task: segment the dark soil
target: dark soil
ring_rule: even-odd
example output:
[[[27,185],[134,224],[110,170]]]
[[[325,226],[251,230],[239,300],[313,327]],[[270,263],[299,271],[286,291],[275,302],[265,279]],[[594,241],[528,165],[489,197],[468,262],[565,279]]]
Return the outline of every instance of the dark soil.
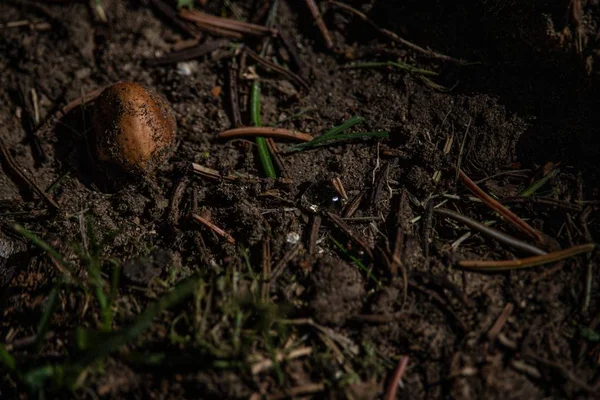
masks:
[[[330,2],[319,2],[335,45],[329,50],[304,1],[280,1],[274,22],[299,57],[301,68],[281,38],[245,38],[217,43],[209,53],[184,62],[152,62],[188,44],[190,35],[155,6],[160,3],[175,10],[176,2],[146,1],[7,0],[0,3],[0,147],[0,263],[0,398],[268,398],[380,398],[395,385],[394,370],[408,356],[408,366],[396,391],[399,398],[591,398],[600,394],[600,300],[597,250],[534,268],[488,273],[460,269],[459,260],[505,260],[530,257],[433,211],[438,204],[532,244],[532,240],[475,199],[458,177],[457,165],[485,191],[553,240],[547,251],[594,242],[600,234],[598,136],[600,37],[600,8],[597,0],[492,1],[346,1],[379,26],[423,47],[469,63],[434,58],[397,43],[367,23]],[[179,139],[173,156],[153,173],[135,177],[98,163],[90,146],[93,100],[61,114],[61,108],[84,94],[118,81],[134,81],[162,94],[175,110]],[[238,93],[243,125],[250,125],[250,79],[258,75],[261,85],[261,123],[318,135],[358,114],[365,121],[351,132],[389,131],[387,139],[361,138],[292,153],[290,141],[277,140],[284,177],[265,179],[254,139],[218,140],[215,134],[234,127],[231,69],[239,65]],[[271,1],[196,1],[196,8],[214,15],[266,25]],[[300,76],[310,87],[263,68],[242,53],[240,43]],[[353,62],[398,61],[439,73],[428,77],[391,67],[344,68]],[[192,162],[227,174],[249,174],[259,178],[216,179],[193,173]],[[192,218],[195,213],[231,235],[231,241]],[[339,177],[349,200],[342,200],[330,181]],[[548,179],[528,197],[521,192],[542,179]],[[201,43],[214,41],[212,34],[202,34]]]

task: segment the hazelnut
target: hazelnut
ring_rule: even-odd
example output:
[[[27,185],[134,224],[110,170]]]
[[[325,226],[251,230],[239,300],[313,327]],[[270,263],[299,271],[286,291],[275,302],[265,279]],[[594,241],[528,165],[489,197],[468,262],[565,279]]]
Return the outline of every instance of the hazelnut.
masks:
[[[96,101],[93,125],[97,158],[101,161],[118,165],[127,172],[134,175],[149,174],[169,157],[174,147],[176,132],[176,122],[172,109],[164,98],[157,93],[133,82],[119,82],[108,87],[99,96]]]

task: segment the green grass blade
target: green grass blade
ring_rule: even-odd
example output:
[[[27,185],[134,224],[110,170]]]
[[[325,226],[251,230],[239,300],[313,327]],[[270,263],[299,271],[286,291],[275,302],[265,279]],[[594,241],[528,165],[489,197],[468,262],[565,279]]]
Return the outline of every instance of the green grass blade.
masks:
[[[135,339],[151,326],[153,319],[166,309],[171,307],[191,296],[199,283],[198,279],[194,277],[187,280],[180,284],[141,314],[130,326],[121,331],[103,334],[99,335],[80,332],[79,342],[87,349],[77,362],[79,366],[84,367],[96,360],[106,356],[122,347]]]
[[[318,141],[325,140],[332,136],[336,135],[364,121],[364,118],[359,116],[355,116],[341,124],[332,128],[319,137],[316,138],[312,141]]]
[[[378,131],[374,132],[355,133],[347,134],[343,134],[332,137],[324,140],[316,141],[314,140],[309,142],[298,144],[291,149],[297,151],[312,148],[327,146],[357,139],[374,137],[379,138],[385,138],[389,137],[389,132],[383,131]]]
[[[47,332],[49,328],[51,319],[58,306],[58,299],[60,291],[60,286],[55,286],[51,291],[47,301],[47,303],[39,323],[34,344],[34,348],[39,351],[44,340]]]
[[[379,285],[379,281],[372,273],[362,262],[361,260],[354,256],[338,241],[334,237],[330,236],[328,237],[342,253],[347,257],[351,259],[358,268],[362,270],[366,273],[368,278],[372,279],[377,285]]]
[[[534,194],[544,185],[552,178],[558,174],[560,168],[556,168],[547,173],[547,174],[520,193],[520,196],[524,197],[528,197]]]
[[[254,80],[251,87],[250,114],[251,120],[251,124],[254,126],[262,126],[261,120],[261,116],[260,111],[261,111],[260,100],[261,94],[260,85],[258,81]]]
[[[22,378],[25,383],[31,391],[36,392],[41,389],[48,380],[52,378],[58,386],[61,384],[64,373],[62,366],[58,365],[46,365],[34,368],[28,371],[24,374]]]
[[[259,158],[266,176],[270,178],[276,178],[277,176],[265,137],[256,137],[256,143],[258,147]],[[260,105],[260,98],[261,94],[260,90],[260,86],[257,80],[252,82],[251,93],[251,100],[250,104],[251,118],[251,124],[254,126],[261,126]]]
[[[14,357],[6,350],[2,344],[0,344],[0,362],[6,366],[10,371],[14,371],[16,368],[16,362]]]
[[[18,224],[14,224],[14,230],[21,235],[28,239],[38,247],[46,252],[70,272],[72,273],[73,268],[71,263],[64,259],[61,254],[56,251],[53,247],[33,233],[26,229],[22,226]]]
[[[265,137],[256,137],[256,143],[258,147],[259,157],[264,171],[266,176],[270,178],[277,178],[276,172],[272,161],[267,143]]]

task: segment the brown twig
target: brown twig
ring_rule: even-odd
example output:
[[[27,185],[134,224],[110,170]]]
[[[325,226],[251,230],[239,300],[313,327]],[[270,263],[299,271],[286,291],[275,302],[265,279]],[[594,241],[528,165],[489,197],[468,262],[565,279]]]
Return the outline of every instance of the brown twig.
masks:
[[[318,7],[314,0],[306,0],[306,4],[312,15],[318,28],[320,31],[325,41],[326,47],[329,49],[333,48],[334,44],[330,33],[326,25],[323,20],[322,16]]]
[[[201,57],[210,53],[217,49],[228,46],[230,42],[228,39],[217,39],[215,40],[208,40],[201,44],[182,50],[173,52],[158,58],[146,59],[145,63],[150,66],[157,66],[191,60]]]
[[[260,25],[218,17],[196,10],[184,10],[186,9],[180,11],[179,15],[185,20],[192,21],[199,25],[200,28],[213,30],[215,29],[224,33],[230,32],[231,33],[243,34],[255,36],[269,35],[277,35],[277,30]]]
[[[402,262],[402,256],[404,240],[404,230],[402,226],[402,212],[407,206],[407,193],[404,189],[399,197],[396,215],[396,233],[390,267],[390,272],[392,277],[396,277],[399,269],[401,271],[403,284],[403,295],[402,308],[406,305],[408,294],[408,277],[406,268]]]
[[[177,227],[180,214],[180,206],[185,190],[188,186],[189,182],[189,177],[184,175],[179,181],[173,192],[170,203],[169,208],[168,215],[167,219],[171,227]]]
[[[321,225],[322,220],[320,215],[314,215],[312,219],[308,243],[308,253],[312,255],[316,253],[316,246],[319,234],[319,230]]]
[[[464,60],[454,58],[434,51],[429,49],[426,49],[400,37],[391,31],[378,26],[363,13],[348,5],[340,2],[339,1],[329,0],[329,3],[347,11],[358,17],[370,25],[378,31],[392,40],[429,57],[459,64],[466,64]]]
[[[281,67],[274,63],[265,59],[250,49],[246,47],[244,51],[247,55],[258,63],[262,67],[268,71],[276,72],[284,76],[291,81],[308,91],[309,89],[309,85],[303,78],[289,70]]]
[[[334,188],[342,198],[346,201],[348,200],[348,197],[342,182],[340,178],[336,177],[332,179],[332,184]]]
[[[355,233],[350,228],[339,216],[330,212],[327,212],[328,217],[343,231],[352,239],[361,246],[361,247],[367,254],[373,260],[373,253],[367,243]]]
[[[301,347],[288,352],[290,353],[286,353],[279,351],[277,352],[275,358],[277,362],[281,362],[285,360],[289,360],[310,355],[313,351],[312,347]],[[253,375],[260,373],[269,369],[274,365],[274,361],[270,358],[266,358],[251,365],[251,371]]]
[[[262,276],[261,293],[261,297],[262,301],[267,301],[269,295],[270,289],[269,278],[271,275],[271,256],[270,237],[267,233],[263,239],[262,252]]]
[[[467,188],[485,204],[499,214],[505,219],[519,230],[533,238],[538,244],[546,245],[549,243],[542,233],[532,227],[507,208],[487,194],[478,186],[461,170],[459,173],[460,178]]]
[[[356,196],[350,203],[348,203],[344,209],[342,214],[344,218],[351,218],[355,213],[358,209],[366,192],[364,189],[363,191]]]
[[[192,37],[198,37],[199,33],[192,27],[188,24],[182,21],[178,18],[177,13],[172,7],[161,0],[150,0],[151,5],[164,16],[167,18],[181,30],[187,34]]]
[[[266,142],[273,160],[275,163],[280,173],[280,176],[284,178],[288,178],[289,176],[286,169],[282,159],[281,158],[279,150],[275,141],[271,138],[266,138]]]
[[[288,251],[276,265],[273,269],[270,277],[269,278],[269,282],[272,283],[277,279],[284,269],[289,263],[299,252],[302,246],[302,243],[298,242]]]
[[[399,361],[397,366],[387,388],[384,398],[386,400],[392,400],[396,399],[396,395],[399,384],[402,378],[406,371],[408,365],[409,357],[407,356],[402,356]]]
[[[239,69],[236,61],[236,57],[234,57],[231,62],[231,64],[228,69],[228,77],[229,97],[231,110],[232,114],[233,124],[236,129],[242,126],[242,118],[240,109],[239,96],[239,88],[238,81]]]
[[[534,246],[517,239],[509,235],[490,227],[484,225],[468,217],[444,208],[437,208],[432,211],[437,214],[438,214],[458,220],[472,229],[477,231],[504,244],[525,252],[536,255],[543,255],[548,253]]]
[[[76,99],[71,101],[66,105],[61,108],[53,115],[43,124],[39,127],[35,133],[35,137],[44,137],[50,134],[54,129],[59,120],[63,118],[67,114],[76,107],[81,106],[96,99],[108,85],[88,92]]]
[[[487,336],[490,341],[493,342],[504,326],[512,312],[515,306],[511,303],[507,303],[504,309],[488,332]]]
[[[7,147],[6,147],[2,138],[0,136],[0,157],[4,162],[5,166],[9,169],[12,174],[16,176],[28,186],[29,190],[37,195],[55,210],[59,210],[60,208],[58,204],[54,200],[54,199],[38,186],[30,177],[26,175],[16,163]]]
[[[584,253],[593,251],[595,248],[595,244],[589,243],[554,252],[539,256],[535,256],[521,259],[497,261],[491,260],[463,260],[458,262],[458,266],[464,268],[475,269],[481,271],[502,271],[514,269],[528,268],[558,261]]]
[[[236,240],[228,233],[222,229],[206,219],[197,214],[191,214],[192,218],[198,222],[204,225],[220,236],[226,239],[229,243],[234,244],[236,243]]]
[[[313,140],[313,138],[310,134],[293,131],[281,128],[263,127],[244,127],[240,128],[236,128],[224,131],[217,134],[217,137],[221,139],[228,139],[240,137],[246,137],[259,136],[295,140],[306,142]]]

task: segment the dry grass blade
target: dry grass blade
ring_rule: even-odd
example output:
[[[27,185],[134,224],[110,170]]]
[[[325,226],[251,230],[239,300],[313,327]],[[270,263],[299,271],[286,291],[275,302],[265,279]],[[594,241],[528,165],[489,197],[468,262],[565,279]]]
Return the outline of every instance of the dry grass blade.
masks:
[[[256,36],[269,35],[276,35],[277,31],[274,29],[259,25],[225,18],[218,17],[196,10],[184,10],[186,9],[180,11],[180,15],[183,19],[194,22],[202,28],[214,29],[223,31],[224,32],[243,34]]]
[[[362,249],[366,252],[368,256],[372,259],[374,258],[372,251],[366,242],[355,233],[350,228],[339,216],[330,212],[327,212],[328,217],[343,231],[352,239],[361,246]]]
[[[191,25],[185,22],[180,20],[177,16],[177,12],[168,4],[161,0],[150,0],[150,4],[159,12],[168,19],[180,29],[192,37],[197,37],[202,34],[196,31]]]
[[[284,76],[290,80],[306,90],[310,89],[309,88],[309,84],[302,78],[298,75],[267,60],[248,48],[245,48],[245,53],[257,62],[261,66],[267,70],[276,72]]]
[[[300,347],[300,348],[293,350],[288,353],[281,352],[277,352],[275,357],[278,363],[286,360],[290,360],[309,355],[311,354],[313,350],[312,347]],[[255,363],[251,367],[251,371],[253,375],[258,374],[271,368],[274,364],[272,359],[264,359]]]
[[[321,32],[325,41],[326,47],[329,49],[333,48],[334,45],[333,40],[329,31],[323,20],[322,16],[317,5],[314,0],[306,0],[307,7],[308,7],[315,21],[318,28]]]
[[[308,142],[313,140],[313,138],[310,134],[288,130],[287,129],[267,127],[244,127],[240,128],[236,128],[224,131],[217,134],[217,137],[221,139],[228,139],[240,137],[259,136],[296,140],[304,142]]]
[[[236,243],[236,240],[228,233],[221,228],[217,226],[211,222],[197,214],[192,214],[192,218],[198,222],[206,226],[218,235],[226,239],[229,243],[234,244]]]
[[[536,255],[543,255],[548,253],[534,246],[517,239],[509,235],[490,227],[484,225],[468,217],[444,208],[437,208],[432,211],[437,214],[445,216],[458,220],[472,229],[476,230],[487,236],[496,240],[499,242],[525,252]]]
[[[396,399],[396,395],[399,384],[406,371],[408,365],[409,357],[407,356],[402,356],[400,359],[388,386],[384,399],[387,400],[391,400]]]
[[[559,261],[584,253],[593,251],[595,248],[595,244],[589,243],[554,252],[539,256],[535,256],[521,259],[497,261],[493,260],[464,260],[458,262],[458,266],[463,268],[472,269],[480,271],[503,271],[517,269],[529,268],[545,264]]]
[[[459,172],[459,177],[468,189],[485,204],[503,217],[517,228],[534,239],[536,243],[546,245],[548,241],[541,232],[532,227],[507,208],[487,194],[476,184],[461,170]]]
[[[41,189],[39,187],[31,178],[22,172],[20,167],[16,163],[8,149],[5,145],[3,140],[0,136],[0,159],[3,160],[7,168],[16,176],[25,183],[26,183],[30,191],[34,193],[47,203],[51,207],[55,210],[61,209],[59,206],[51,196]]]
[[[230,43],[228,39],[219,39],[215,40],[210,40],[196,46],[173,52],[164,56],[145,60],[146,64],[150,66],[155,66],[181,62],[198,58],[208,54],[217,49],[225,47]]]

